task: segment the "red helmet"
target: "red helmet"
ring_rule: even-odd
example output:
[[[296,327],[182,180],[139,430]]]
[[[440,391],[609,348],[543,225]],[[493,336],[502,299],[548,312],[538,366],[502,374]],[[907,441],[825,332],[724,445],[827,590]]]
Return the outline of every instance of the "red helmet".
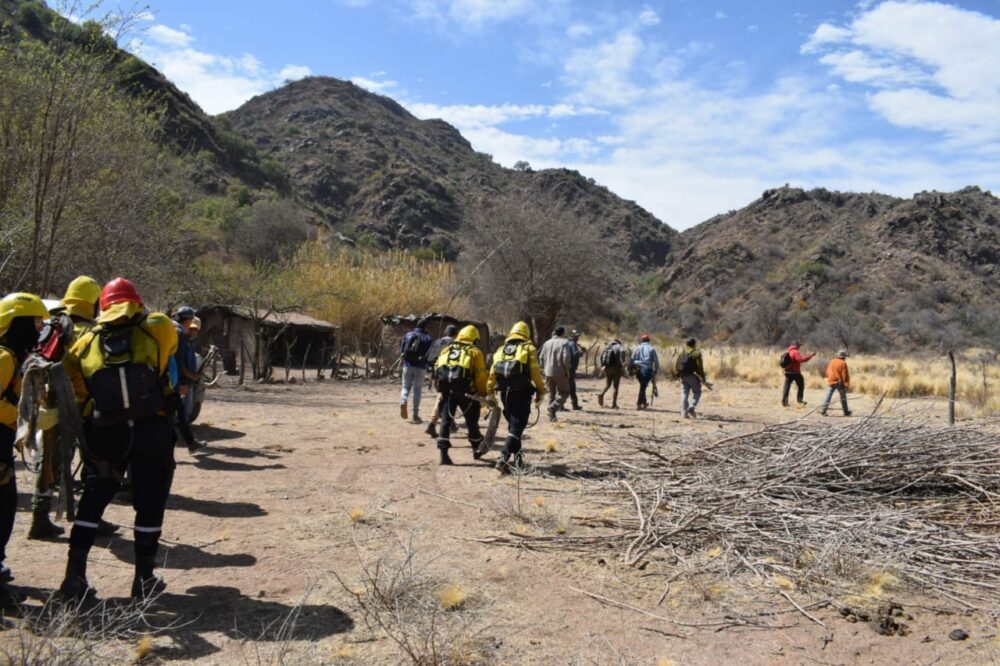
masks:
[[[142,300],[134,284],[124,278],[119,277],[110,281],[103,287],[100,297],[100,306],[101,310],[106,310],[111,306],[120,303],[130,302],[142,305]]]
[[[641,335],[640,340],[642,342],[648,342],[652,339],[651,338],[649,334],[645,334]]]

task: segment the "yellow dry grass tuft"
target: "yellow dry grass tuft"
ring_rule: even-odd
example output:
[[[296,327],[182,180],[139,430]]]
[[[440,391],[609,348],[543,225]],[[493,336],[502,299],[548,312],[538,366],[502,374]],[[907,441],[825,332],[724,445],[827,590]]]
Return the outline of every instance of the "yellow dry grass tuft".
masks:
[[[772,582],[781,589],[788,590],[793,590],[797,587],[795,583],[792,579],[782,575],[776,574],[772,576]]]
[[[353,648],[348,645],[343,645],[339,646],[335,646],[331,651],[331,654],[334,659],[349,659],[354,657],[355,653]]]
[[[438,600],[442,608],[447,611],[456,610],[462,607],[467,600],[467,593],[465,589],[457,585],[449,584],[441,588],[438,592]]]
[[[554,453],[558,451],[557,442],[553,439],[549,439],[544,442],[544,449],[546,453]]]
[[[544,506],[545,502],[545,498],[542,496],[537,496],[534,498],[534,502],[535,506],[540,508]]]
[[[722,547],[718,546],[715,546],[706,551],[706,555],[708,560],[712,560],[719,557],[723,551]]]
[[[364,511],[360,506],[356,506],[349,512],[348,517],[352,523],[362,523],[365,521],[366,515]]]
[[[136,661],[142,661],[152,654],[154,647],[154,640],[152,636],[148,635],[141,636],[136,644],[135,653]]]
[[[864,593],[866,597],[881,597],[886,590],[890,590],[898,583],[898,579],[895,575],[885,572],[874,572],[869,576],[869,581],[865,588]]]

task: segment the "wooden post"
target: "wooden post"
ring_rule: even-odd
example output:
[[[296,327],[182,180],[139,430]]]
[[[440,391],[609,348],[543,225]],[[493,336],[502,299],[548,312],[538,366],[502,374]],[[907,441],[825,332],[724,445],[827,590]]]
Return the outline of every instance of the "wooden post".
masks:
[[[949,351],[948,354],[951,366],[951,371],[949,391],[949,411],[948,415],[949,419],[949,424],[955,424],[955,406],[956,394],[957,374],[955,358],[953,351]]]
[[[238,385],[242,386],[244,384],[246,363],[246,353],[245,355],[246,347],[245,342],[241,337],[240,342],[240,355],[239,374]]]

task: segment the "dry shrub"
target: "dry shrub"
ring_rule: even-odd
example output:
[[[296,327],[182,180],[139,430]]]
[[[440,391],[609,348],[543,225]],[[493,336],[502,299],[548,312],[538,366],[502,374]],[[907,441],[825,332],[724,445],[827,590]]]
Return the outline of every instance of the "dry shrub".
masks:
[[[340,324],[340,340],[363,349],[378,342],[381,332],[381,317],[387,314],[410,313],[424,313],[444,310],[448,304],[454,286],[454,273],[450,263],[421,260],[399,251],[370,254],[342,249],[329,249],[320,241],[306,243],[296,256],[287,285],[297,292],[307,311],[318,318]]]
[[[434,558],[419,556],[414,546],[414,533],[410,534],[400,541],[398,548],[383,550],[375,559],[368,559],[362,551],[356,536],[354,542],[361,569],[361,587],[351,586],[336,573],[337,580],[353,600],[369,631],[386,636],[395,643],[405,660],[420,666],[470,665],[489,662],[496,643],[483,634],[490,628],[489,613],[493,605],[480,595],[472,594],[461,585],[443,580],[433,572]]]

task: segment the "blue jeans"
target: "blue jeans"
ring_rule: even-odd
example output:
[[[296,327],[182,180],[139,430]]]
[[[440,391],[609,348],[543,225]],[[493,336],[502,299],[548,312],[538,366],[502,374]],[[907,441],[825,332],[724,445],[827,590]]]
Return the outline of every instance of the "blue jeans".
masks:
[[[652,370],[640,367],[638,370],[637,375],[639,383],[639,396],[637,404],[644,407],[648,405],[646,394],[647,387],[651,381],[653,376]]]
[[[846,415],[850,414],[847,399],[847,391],[845,386],[841,382],[830,386],[821,407],[821,413],[825,415],[827,412],[835,392],[839,392],[843,413]]]
[[[701,397],[702,389],[702,383],[700,379],[697,375],[681,375],[682,389],[682,415],[687,415],[689,411],[697,408]],[[689,403],[689,394],[693,393],[693,401]]]
[[[406,404],[412,389],[413,399],[413,408],[412,413],[414,417],[418,417],[422,391],[422,386],[426,372],[426,368],[404,366],[402,376],[402,389],[400,403]]]

